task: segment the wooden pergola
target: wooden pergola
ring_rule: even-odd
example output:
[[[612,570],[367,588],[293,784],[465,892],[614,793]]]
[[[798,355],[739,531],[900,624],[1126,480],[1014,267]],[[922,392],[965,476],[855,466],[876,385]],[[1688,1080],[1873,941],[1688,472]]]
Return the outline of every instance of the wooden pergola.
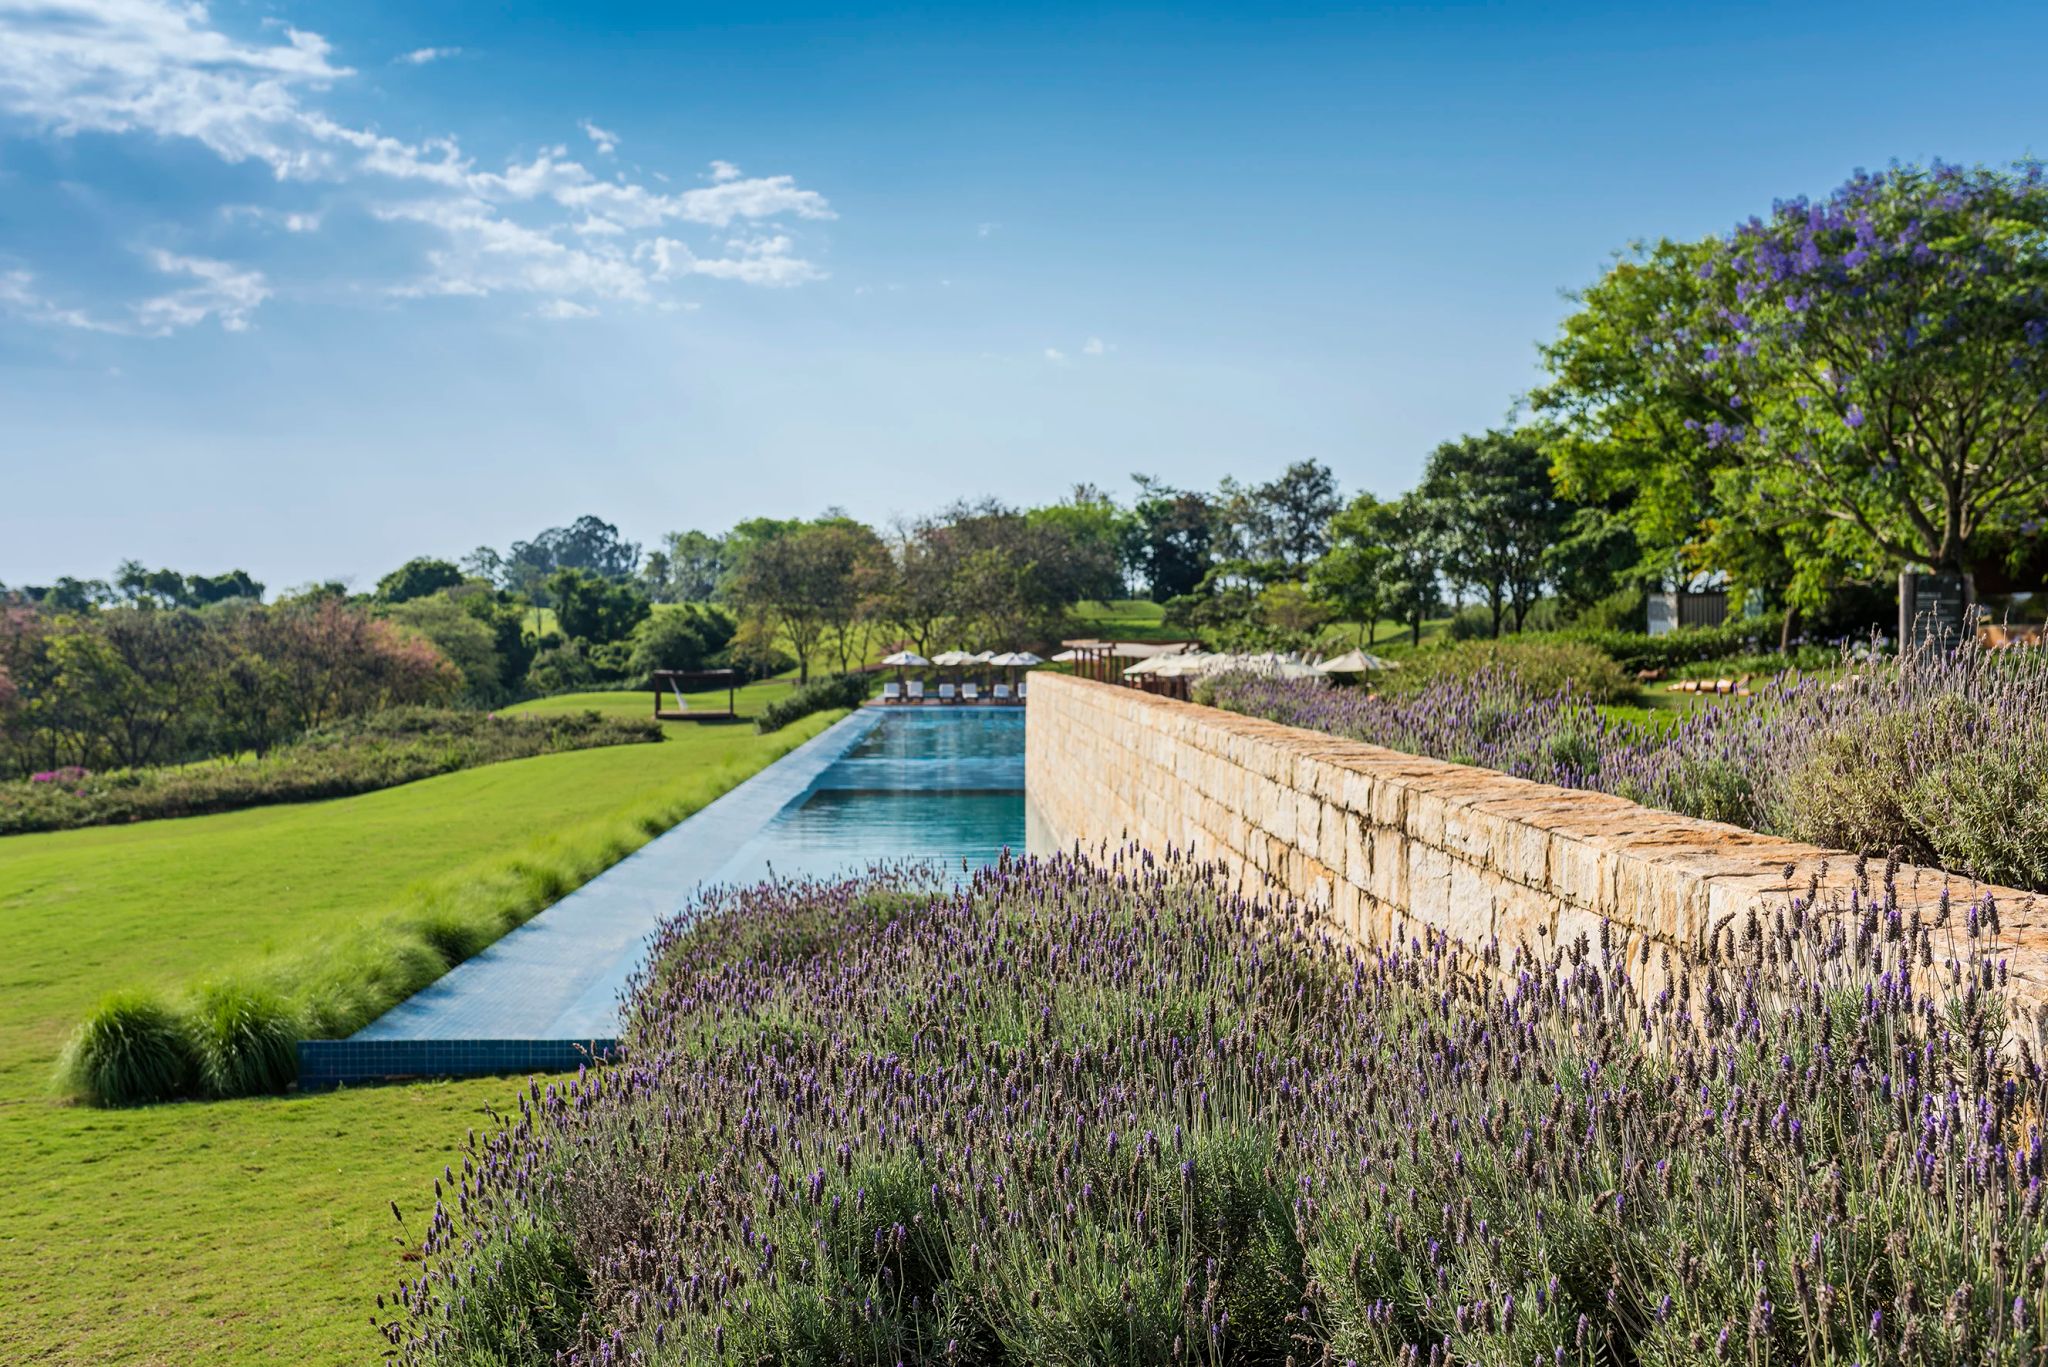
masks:
[[[735,702],[739,671],[728,669],[685,671],[656,670],[650,680],[654,698],[653,715],[658,721],[726,721],[737,717]],[[692,709],[686,706],[683,695],[687,691],[711,691],[724,686],[729,694],[726,709]],[[663,705],[664,692],[673,695],[674,707],[665,710]]]

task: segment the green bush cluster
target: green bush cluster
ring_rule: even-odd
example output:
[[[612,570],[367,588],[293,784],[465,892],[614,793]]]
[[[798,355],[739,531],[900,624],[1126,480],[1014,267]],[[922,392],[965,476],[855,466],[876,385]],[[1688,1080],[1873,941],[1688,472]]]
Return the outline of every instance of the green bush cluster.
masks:
[[[1575,698],[1592,703],[1624,702],[1635,695],[1636,685],[1609,656],[1589,643],[1532,635],[1468,641],[1411,654],[1397,671],[1376,677],[1376,684],[1384,693],[1410,697],[1437,683],[1451,680],[1468,681],[1482,674],[1513,674],[1533,693],[1546,696],[1569,689]]]
[[[801,718],[820,711],[859,706],[868,697],[872,684],[867,675],[844,674],[814,681],[767,705],[756,722],[757,730],[764,734],[778,730]]]
[[[660,742],[665,733],[655,720],[604,716],[592,711],[513,717],[450,709],[409,707],[344,720],[262,757],[175,767],[115,770],[94,774],[67,771],[46,778],[0,784],[0,835],[214,813],[279,803],[309,801],[353,795],[496,762],[609,745]]]
[[[1670,670],[1693,662],[1728,659],[1754,653],[1771,642],[1765,639],[1770,629],[1764,624],[1749,620],[1738,620],[1715,627],[1692,627],[1654,636],[1644,632],[1590,629],[1570,629],[1556,633],[1554,639],[1583,643],[1598,649],[1628,673],[1651,669]]]
[[[1939,693],[1899,712],[1852,714],[1817,742],[1802,763],[1792,769],[1768,819],[1788,836],[1826,847],[1897,854],[1908,862],[1957,870],[1995,883],[2024,888],[2048,888],[2048,730],[2000,722],[1994,700]]]

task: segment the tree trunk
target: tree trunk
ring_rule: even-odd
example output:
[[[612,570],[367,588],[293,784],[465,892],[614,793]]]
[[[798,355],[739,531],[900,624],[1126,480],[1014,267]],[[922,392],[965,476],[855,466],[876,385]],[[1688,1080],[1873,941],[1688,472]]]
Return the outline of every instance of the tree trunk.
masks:
[[[1788,603],[1781,622],[1778,651],[1781,655],[1789,653],[1792,635],[1797,621],[1798,609]]]

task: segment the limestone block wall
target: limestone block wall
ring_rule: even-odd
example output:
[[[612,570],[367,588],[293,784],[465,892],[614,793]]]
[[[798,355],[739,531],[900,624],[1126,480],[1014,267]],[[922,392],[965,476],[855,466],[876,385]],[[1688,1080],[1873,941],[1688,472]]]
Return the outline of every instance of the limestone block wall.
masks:
[[[1643,807],[1614,796],[1561,788],[1355,742],[1087,680],[1043,674],[1032,679],[1027,712],[1027,788],[1046,839],[1057,844],[1129,839],[1190,849],[1203,859],[1219,860],[1251,886],[1300,897],[1361,943],[1405,938],[1426,926],[1447,931],[1469,944],[1522,942],[1542,952],[1610,924],[1632,950],[1644,941],[1694,953],[1720,918],[1783,906],[1816,879],[1845,905],[1856,884],[1854,856]],[[1909,866],[1897,874],[1901,901],[1933,908],[1945,889],[1956,906],[1989,893],[1997,898],[2007,937],[2021,945],[2009,967],[2021,998],[2048,1003],[2048,943],[2038,897]]]

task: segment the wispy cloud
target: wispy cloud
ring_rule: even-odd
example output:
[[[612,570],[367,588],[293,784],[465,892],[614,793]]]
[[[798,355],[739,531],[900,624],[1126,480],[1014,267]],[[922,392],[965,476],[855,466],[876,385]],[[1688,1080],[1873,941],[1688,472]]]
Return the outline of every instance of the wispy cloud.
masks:
[[[1066,364],[1069,360],[1068,354],[1057,348],[1047,347],[1043,353],[1046,360],[1055,364]]]
[[[1113,348],[1106,344],[1101,338],[1092,336],[1087,339],[1082,348],[1083,355],[1094,357],[1099,357],[1104,355]]]
[[[99,316],[80,308],[57,305],[39,291],[34,273],[21,269],[0,272],[0,312],[42,324],[118,335],[163,337],[214,318],[226,331],[239,332],[249,328],[251,316],[273,293],[262,272],[242,269],[225,262],[152,249],[143,253],[153,269],[165,275],[188,277],[193,284],[131,303],[124,316]]]
[[[424,47],[400,55],[392,60],[399,63],[417,66],[423,66],[441,60],[462,55],[463,49],[458,46]]]
[[[837,217],[825,197],[785,175],[752,176],[728,161],[713,161],[698,186],[672,193],[621,175],[603,179],[559,146],[486,170],[453,136],[410,141],[335,118],[322,107],[329,90],[354,76],[323,36],[285,26],[280,37],[238,38],[215,26],[205,6],[180,0],[0,0],[0,137],[13,127],[60,139],[87,133],[197,143],[228,164],[257,163],[270,171],[278,201],[259,208],[290,231],[313,231],[342,204],[384,224],[429,230],[422,271],[408,279],[362,282],[398,297],[521,293],[549,302],[651,301],[659,287],[688,275],[766,286],[792,286],[825,277],[781,223],[824,222]],[[162,252],[151,259],[156,268],[194,283],[128,306],[136,322],[108,330],[163,331],[211,318],[230,329],[241,329],[273,290],[260,271],[206,258]],[[745,232],[715,251],[686,246],[674,233],[684,227]],[[45,305],[30,308],[8,294],[0,299],[15,315],[66,324],[74,312]],[[600,158],[615,153],[617,136],[588,119],[581,127]],[[422,66],[460,50],[427,47],[399,59]],[[316,203],[306,202],[314,186],[328,187]]]
[[[1001,225],[995,222],[983,222],[977,225],[976,234],[979,238],[989,238],[1000,229]]]

